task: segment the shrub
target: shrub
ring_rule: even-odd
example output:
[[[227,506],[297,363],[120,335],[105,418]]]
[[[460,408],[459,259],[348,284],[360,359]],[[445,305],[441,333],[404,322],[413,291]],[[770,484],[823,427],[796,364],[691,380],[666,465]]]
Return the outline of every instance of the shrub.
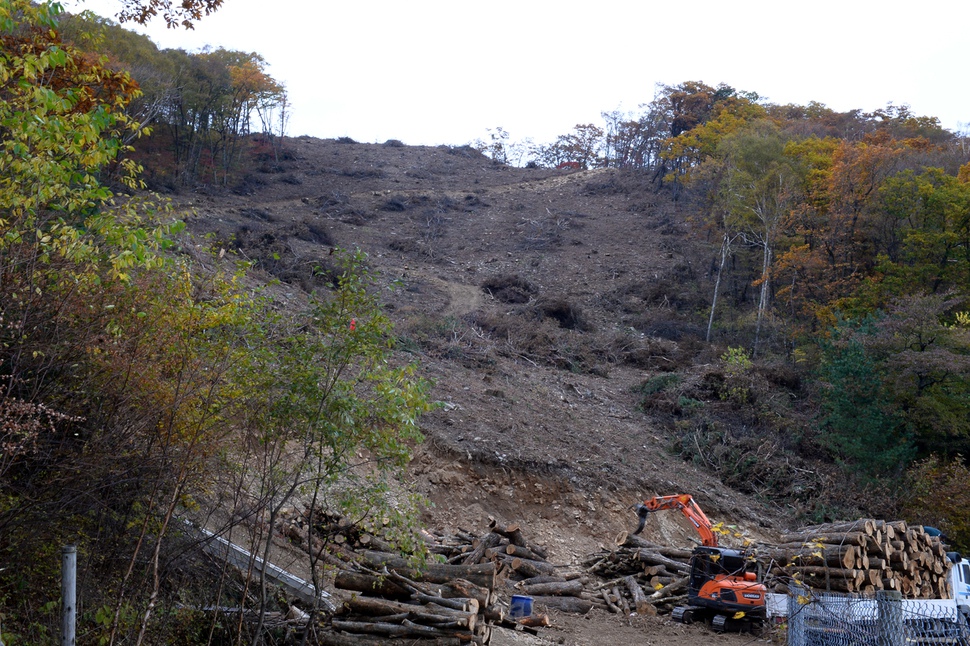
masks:
[[[903,504],[903,511],[906,521],[935,526],[945,533],[953,547],[963,552],[970,550],[970,492],[967,487],[970,477],[970,471],[961,455],[948,460],[935,455],[914,464],[906,473],[906,489],[909,493]]]
[[[634,388],[634,391],[646,396],[665,391],[670,387],[681,383],[681,377],[675,373],[662,373],[649,378]]]

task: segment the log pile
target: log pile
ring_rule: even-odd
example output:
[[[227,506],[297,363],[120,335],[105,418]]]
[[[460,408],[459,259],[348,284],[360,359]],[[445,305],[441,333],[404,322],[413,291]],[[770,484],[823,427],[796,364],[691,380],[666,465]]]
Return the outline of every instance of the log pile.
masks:
[[[897,590],[906,598],[950,598],[953,592],[948,589],[948,575],[951,564],[939,539],[928,535],[921,526],[909,526],[903,521],[888,522],[869,519],[861,519],[853,522],[809,526],[781,536],[781,545],[759,550],[759,558],[769,569],[769,574],[778,578],[777,592],[786,591],[785,583],[793,578],[814,589],[842,592],[872,592],[880,590]]]
[[[583,562],[587,572],[605,580],[589,588],[602,600],[609,612],[628,614],[635,612],[640,615],[667,614],[674,607],[685,603],[691,551],[661,546],[644,539],[622,532],[615,540],[615,547],[605,548],[587,557]]]
[[[370,643],[367,639],[407,638],[410,644],[488,644],[493,624],[536,633],[535,628],[550,625],[549,617],[541,614],[513,621],[506,616],[507,599],[500,599],[499,587],[511,594],[531,595],[535,604],[570,612],[587,612],[594,604],[583,598],[584,587],[574,574],[560,573],[557,567],[548,562],[546,549],[528,540],[517,524],[503,525],[492,519],[485,534],[478,536],[460,530],[453,535],[422,533],[428,550],[439,562],[427,562],[416,568],[412,562],[387,551],[361,549],[366,545],[380,545],[380,538],[357,535],[352,542],[354,558],[337,571],[334,582],[336,588],[355,593],[332,621],[334,631],[325,643]]]
[[[425,645],[450,644],[473,644],[481,646],[489,643],[491,630],[489,620],[502,619],[502,610],[494,608],[496,564],[451,564],[429,563],[417,569],[405,559],[393,554],[375,551],[363,551],[357,567],[339,570],[336,574],[334,584],[336,588],[354,592],[330,622],[335,633],[328,633],[323,644],[358,644],[383,643],[392,638],[407,638],[408,643]]]
[[[508,595],[527,595],[533,597],[534,605],[570,613],[585,614],[595,606],[603,604],[599,596],[588,593],[581,572],[568,570],[549,562],[547,549],[528,540],[520,525],[515,523],[504,525],[493,519],[488,524],[488,531],[480,537],[464,532],[449,536],[433,535],[429,536],[429,550],[445,557],[448,563],[473,564],[492,563],[496,565]],[[548,618],[538,615],[529,620],[519,621],[512,625],[548,625]],[[503,620],[502,625],[510,626],[509,620]]]

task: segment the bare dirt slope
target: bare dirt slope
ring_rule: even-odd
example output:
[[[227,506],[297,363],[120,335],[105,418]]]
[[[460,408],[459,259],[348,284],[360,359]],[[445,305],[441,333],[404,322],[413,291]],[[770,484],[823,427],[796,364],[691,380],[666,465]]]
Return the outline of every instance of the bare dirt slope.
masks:
[[[710,291],[703,260],[687,244],[675,204],[655,195],[642,181],[604,170],[574,172],[504,168],[468,148],[434,148],[324,141],[306,137],[289,141],[284,159],[269,159],[230,191],[200,190],[187,199],[196,211],[189,224],[195,232],[209,232],[291,286],[310,289],[325,279],[313,277],[314,267],[326,267],[331,247],[361,248],[390,287],[386,302],[401,338],[401,360],[420,362],[442,406],[422,420],[427,441],[419,448],[408,474],[412,485],[432,502],[423,521],[431,528],[482,531],[488,518],[520,523],[535,541],[548,545],[554,562],[574,563],[636,523],[629,505],[652,494],[692,493],[712,518],[736,525],[753,538],[769,537],[781,511],[762,506],[728,488],[671,451],[677,430],[675,414],[662,421],[638,411],[635,387],[654,374],[715,362],[720,351],[704,345],[699,295]],[[627,641],[674,644],[698,639],[694,629],[671,625],[663,619],[642,619],[634,626],[607,616],[586,618],[561,617],[552,633],[560,644],[591,644]],[[689,546],[696,535],[681,517],[669,513],[650,519],[649,538],[677,546]],[[747,643],[748,638],[716,637],[726,643]],[[604,629],[616,630],[611,639],[600,639]]]

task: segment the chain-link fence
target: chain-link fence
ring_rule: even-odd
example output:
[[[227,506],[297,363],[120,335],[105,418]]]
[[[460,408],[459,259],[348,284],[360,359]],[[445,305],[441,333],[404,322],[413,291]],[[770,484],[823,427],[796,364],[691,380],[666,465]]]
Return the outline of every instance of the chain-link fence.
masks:
[[[953,600],[904,600],[895,592],[878,592],[875,597],[829,593],[821,593],[803,588],[792,588],[788,601],[788,646],[920,646],[939,645],[970,646],[970,631],[966,618]]]

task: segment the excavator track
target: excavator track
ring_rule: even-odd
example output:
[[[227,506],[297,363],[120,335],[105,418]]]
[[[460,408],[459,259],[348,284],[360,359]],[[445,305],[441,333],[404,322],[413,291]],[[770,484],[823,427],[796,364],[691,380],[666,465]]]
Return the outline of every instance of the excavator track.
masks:
[[[671,618],[679,623],[690,624],[699,616],[698,613],[703,610],[702,608],[687,606],[680,606],[674,608],[671,613]]]

